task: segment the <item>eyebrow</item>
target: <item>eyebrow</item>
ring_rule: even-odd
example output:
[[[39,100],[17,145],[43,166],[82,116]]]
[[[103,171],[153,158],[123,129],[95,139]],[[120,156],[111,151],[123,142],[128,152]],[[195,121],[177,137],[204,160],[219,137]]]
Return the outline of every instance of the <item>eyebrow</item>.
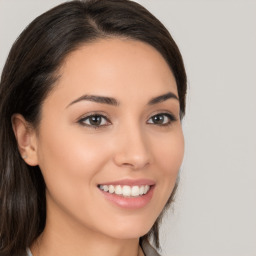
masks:
[[[167,93],[153,98],[148,102],[148,105],[152,105],[165,101],[169,99],[175,99],[179,101],[179,99],[174,93],[170,92]]]
[[[110,97],[101,96],[95,95],[84,95],[71,102],[67,107],[71,106],[72,105],[81,101],[90,101],[98,103],[111,105],[114,106],[119,106],[120,104],[120,102],[114,98]],[[167,93],[153,98],[148,102],[148,105],[152,105],[165,101],[169,99],[175,99],[179,101],[179,99],[174,93],[170,92]]]

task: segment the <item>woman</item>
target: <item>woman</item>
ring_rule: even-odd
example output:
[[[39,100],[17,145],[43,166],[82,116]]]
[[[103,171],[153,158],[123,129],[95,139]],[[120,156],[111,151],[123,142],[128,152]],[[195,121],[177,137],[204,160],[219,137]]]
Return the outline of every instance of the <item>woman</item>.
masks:
[[[0,137],[0,203],[0,255],[31,255],[35,256],[70,255],[158,255],[148,241],[151,236],[155,245],[159,249],[158,229],[162,213],[172,202],[176,187],[178,173],[184,153],[184,145],[181,120],[185,112],[186,76],[182,58],[174,41],[164,26],[144,8],[135,2],[124,0],[91,0],[69,2],[58,6],[36,18],[23,32],[12,47],[2,74],[0,88],[0,118],[1,122]]]

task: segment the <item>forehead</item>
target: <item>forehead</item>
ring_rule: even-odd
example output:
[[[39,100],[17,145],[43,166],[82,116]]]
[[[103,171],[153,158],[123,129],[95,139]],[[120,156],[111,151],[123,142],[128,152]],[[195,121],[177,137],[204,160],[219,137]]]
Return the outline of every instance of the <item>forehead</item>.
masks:
[[[95,94],[114,97],[121,99],[129,97],[136,98],[136,95],[143,97],[152,97],[158,94],[163,94],[169,91],[177,94],[177,88],[175,79],[167,63],[160,53],[150,45],[140,41],[128,39],[110,38],[112,39],[101,39],[91,43],[87,43],[81,46],[66,57],[59,71],[59,79],[56,85],[55,93],[62,93],[64,98],[78,97],[84,94]]]

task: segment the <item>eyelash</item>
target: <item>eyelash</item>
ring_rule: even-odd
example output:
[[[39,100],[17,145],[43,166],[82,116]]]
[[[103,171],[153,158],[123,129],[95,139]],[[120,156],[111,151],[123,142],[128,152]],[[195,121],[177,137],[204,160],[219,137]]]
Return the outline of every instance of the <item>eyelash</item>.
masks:
[[[99,113],[93,113],[78,120],[78,123],[84,126],[94,129],[98,129],[103,128],[107,126],[111,123],[107,117],[106,116]],[[163,116],[165,121],[165,118],[168,118],[168,120],[166,123],[162,124],[156,124],[152,122],[148,124],[153,125],[155,125],[154,124],[161,127],[166,127],[170,126],[173,122],[177,121],[177,119],[173,114],[169,113],[159,113],[154,115],[148,120],[150,120],[155,117]],[[84,122],[94,117],[99,117],[101,118],[100,122],[101,120],[102,122],[102,118],[105,119],[108,124],[101,125],[97,125],[87,124]]]

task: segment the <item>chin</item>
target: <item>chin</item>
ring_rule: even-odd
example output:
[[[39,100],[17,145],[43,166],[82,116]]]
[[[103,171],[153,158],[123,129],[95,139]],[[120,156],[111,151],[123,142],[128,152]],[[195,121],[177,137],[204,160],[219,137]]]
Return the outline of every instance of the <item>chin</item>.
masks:
[[[118,239],[137,239],[143,236],[149,232],[154,223],[150,222],[151,223],[146,223],[143,221],[139,222],[141,223],[130,223],[128,222],[120,224],[122,225],[117,226],[111,230],[111,234],[108,234],[112,237]]]

